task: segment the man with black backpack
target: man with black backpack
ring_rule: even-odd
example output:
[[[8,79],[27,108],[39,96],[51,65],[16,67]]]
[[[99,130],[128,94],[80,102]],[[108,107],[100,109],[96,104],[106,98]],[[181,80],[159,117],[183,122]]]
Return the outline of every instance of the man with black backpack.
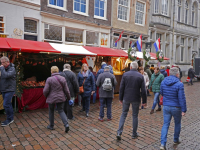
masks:
[[[77,78],[75,73],[71,71],[71,65],[67,64],[65,64],[63,68],[64,68],[63,72],[60,75],[64,77],[65,77],[70,93],[71,97],[71,100],[66,100],[64,106],[64,110],[68,118],[68,119],[73,120],[74,118],[72,111],[72,107],[74,103],[75,97],[78,95],[79,91],[79,87]]]
[[[114,97],[114,87],[117,83],[116,79],[114,75],[110,73],[110,68],[109,66],[105,66],[104,68],[104,72],[101,74],[99,76],[97,80],[96,84],[99,88],[100,105],[100,112],[98,120],[102,122],[105,120],[103,120],[104,116],[104,101],[108,102],[107,103],[107,119],[108,121],[112,120],[112,115],[111,110],[112,100]]]

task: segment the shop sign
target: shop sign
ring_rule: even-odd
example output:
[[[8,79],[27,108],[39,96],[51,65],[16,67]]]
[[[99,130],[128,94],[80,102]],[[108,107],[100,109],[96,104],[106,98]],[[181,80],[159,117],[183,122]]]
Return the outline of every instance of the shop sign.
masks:
[[[16,27],[13,31],[14,34],[12,34],[12,38],[18,39],[22,39],[23,31],[21,29],[17,28]]]
[[[40,0],[22,0],[30,3],[41,5],[40,4]]]
[[[101,45],[104,46],[108,46],[108,34],[101,34]]]

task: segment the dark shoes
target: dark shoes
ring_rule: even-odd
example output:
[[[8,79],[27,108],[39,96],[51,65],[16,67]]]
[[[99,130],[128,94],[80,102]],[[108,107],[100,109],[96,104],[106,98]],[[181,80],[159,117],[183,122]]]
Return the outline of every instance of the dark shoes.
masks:
[[[161,111],[163,109],[159,108],[155,111]]]
[[[117,136],[117,140],[121,140],[121,134],[117,134],[116,138]]]
[[[54,130],[55,130],[52,126],[51,128],[49,124],[47,127],[47,129]]]
[[[68,133],[69,129],[69,124],[66,128],[65,126],[65,132]]]
[[[132,139],[137,139],[139,137],[138,134],[136,136],[132,136]]]
[[[75,119],[74,115],[73,118],[69,119],[68,117],[69,120],[74,120]]]
[[[14,122],[14,120],[10,121],[6,120],[7,121],[3,121],[1,124],[2,127],[8,126],[10,124]]]
[[[153,108],[150,113],[151,114],[155,113],[154,112]]]
[[[84,112],[85,110],[86,109],[81,109],[80,112]]]
[[[90,114],[86,113],[86,117],[89,117],[89,115]]]
[[[179,140],[176,142],[174,140],[174,145],[177,145],[181,143]]]

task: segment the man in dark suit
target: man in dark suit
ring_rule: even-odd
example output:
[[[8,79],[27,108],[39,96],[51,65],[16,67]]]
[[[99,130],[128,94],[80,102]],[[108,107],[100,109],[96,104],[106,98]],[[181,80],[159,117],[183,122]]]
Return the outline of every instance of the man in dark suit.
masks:
[[[127,72],[123,75],[120,86],[119,99],[120,102],[123,106],[123,108],[119,124],[119,127],[117,133],[117,139],[120,140],[121,140],[121,134],[122,134],[125,121],[126,118],[128,113],[130,104],[132,104],[133,125],[133,131],[132,138],[134,139],[138,137],[137,131],[138,125],[138,118],[139,108],[141,101],[141,93],[142,95],[142,105],[145,106],[146,104],[147,96],[144,78],[142,74],[140,74],[137,70],[138,66],[137,62],[132,62],[130,66],[130,71]]]

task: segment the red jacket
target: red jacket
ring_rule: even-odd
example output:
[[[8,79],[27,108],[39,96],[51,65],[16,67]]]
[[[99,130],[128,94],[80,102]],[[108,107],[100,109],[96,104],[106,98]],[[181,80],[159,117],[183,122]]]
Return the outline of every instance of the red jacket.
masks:
[[[169,70],[171,69],[166,69],[167,75],[168,77],[169,75]]]

